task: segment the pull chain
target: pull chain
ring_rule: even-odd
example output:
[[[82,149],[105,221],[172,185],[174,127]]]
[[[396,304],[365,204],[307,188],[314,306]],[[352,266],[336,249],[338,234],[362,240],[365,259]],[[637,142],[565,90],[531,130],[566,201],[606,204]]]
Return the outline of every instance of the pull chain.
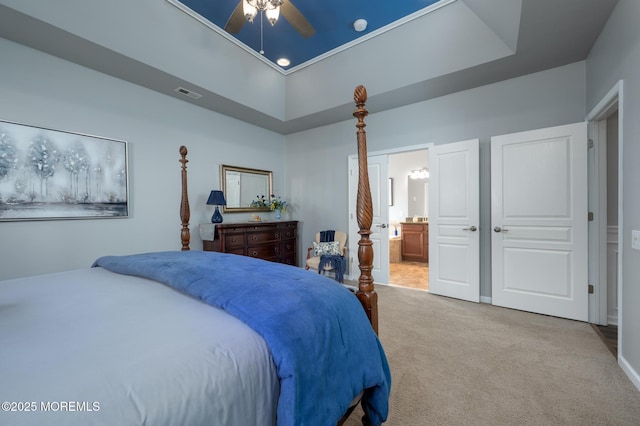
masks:
[[[261,11],[260,16],[260,36],[261,46],[259,54],[264,55],[263,44],[263,17],[264,13],[265,12]]]

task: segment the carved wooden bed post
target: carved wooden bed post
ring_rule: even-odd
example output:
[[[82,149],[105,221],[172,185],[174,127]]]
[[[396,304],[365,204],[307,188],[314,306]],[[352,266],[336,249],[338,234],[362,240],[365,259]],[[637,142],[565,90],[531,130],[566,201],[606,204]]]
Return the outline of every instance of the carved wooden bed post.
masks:
[[[182,189],[181,194],[180,215],[182,226],[181,231],[182,251],[186,251],[190,250],[189,243],[190,245],[190,232],[189,227],[190,215],[190,211],[187,187],[187,168],[186,164],[188,161],[186,158],[188,151],[185,146],[181,146],[179,150],[181,157],[180,161],[182,164]]]
[[[374,280],[371,274],[373,266],[373,244],[370,238],[373,213],[371,193],[369,183],[365,126],[364,117],[368,115],[365,105],[367,94],[365,87],[361,85],[354,90],[354,100],[356,104],[356,109],[353,114],[358,119],[357,128],[358,168],[358,183],[356,211],[360,237],[358,244],[358,254],[359,266],[361,273],[359,279],[357,296],[363,306],[375,332],[378,333],[378,318],[377,295],[374,289]]]

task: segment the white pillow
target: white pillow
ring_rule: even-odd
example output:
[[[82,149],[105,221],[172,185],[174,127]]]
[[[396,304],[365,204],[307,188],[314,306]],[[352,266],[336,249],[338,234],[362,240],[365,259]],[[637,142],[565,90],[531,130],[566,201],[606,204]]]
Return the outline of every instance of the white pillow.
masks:
[[[313,246],[315,254],[315,256],[328,255],[342,255],[339,249],[339,242],[334,241],[332,242],[323,242],[319,243],[313,242]]]

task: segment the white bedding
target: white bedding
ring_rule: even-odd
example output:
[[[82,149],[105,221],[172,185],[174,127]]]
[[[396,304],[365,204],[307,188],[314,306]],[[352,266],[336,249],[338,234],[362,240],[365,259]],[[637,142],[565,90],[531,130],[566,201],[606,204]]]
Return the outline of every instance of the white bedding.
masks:
[[[270,353],[263,339],[242,322],[223,312],[153,281],[111,273],[101,268],[92,268],[0,282],[0,424],[15,425],[267,425],[274,424],[279,383]]]

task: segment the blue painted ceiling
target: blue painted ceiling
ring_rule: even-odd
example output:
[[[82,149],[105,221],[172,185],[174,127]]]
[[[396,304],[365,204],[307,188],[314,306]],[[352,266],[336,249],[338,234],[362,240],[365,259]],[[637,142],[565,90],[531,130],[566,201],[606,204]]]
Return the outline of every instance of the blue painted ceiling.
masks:
[[[265,58],[275,64],[278,58],[289,58],[290,66],[280,68],[284,70],[298,66],[323,54],[344,45],[434,4],[440,0],[323,0],[291,0],[292,4],[300,11],[315,30],[314,34],[306,39],[281,15],[275,25],[271,26],[265,17],[263,24],[263,39],[262,44]],[[177,0],[182,4],[220,29],[224,29],[234,10],[241,0]],[[258,14],[253,23],[245,22],[237,34],[229,34],[249,48],[257,52],[261,51],[260,18]],[[365,19],[369,22],[364,32],[356,32],[353,27],[353,21],[361,18]]]

